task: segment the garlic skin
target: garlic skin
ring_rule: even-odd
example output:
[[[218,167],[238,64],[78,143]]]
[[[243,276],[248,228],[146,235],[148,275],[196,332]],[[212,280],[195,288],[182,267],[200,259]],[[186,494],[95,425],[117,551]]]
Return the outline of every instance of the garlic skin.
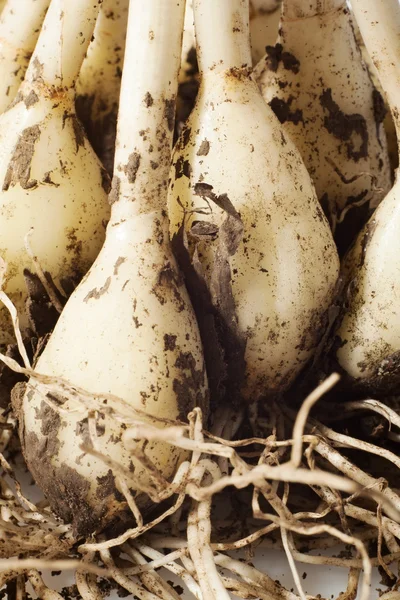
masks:
[[[4,111],[13,101],[24,78],[33,51],[35,47],[50,0],[9,0],[0,4],[0,114]]]
[[[346,250],[369,216],[390,189],[391,178],[386,136],[383,124],[385,112],[383,99],[375,88],[356,41],[349,10],[344,0],[329,0],[322,4],[316,0],[305,3],[300,0],[284,0],[280,32],[276,46],[268,48],[266,56],[257,66],[255,76],[265,100],[273,109],[281,122],[285,131],[293,140],[300,152],[316,188],[317,194],[332,227],[341,253]]]
[[[298,152],[261,96],[246,67],[237,66],[250,63],[247,3],[242,0],[224,1],[214,8],[210,0],[194,0],[199,58],[202,76],[197,103],[174,150],[168,206],[171,223],[171,236],[176,236],[183,225],[189,240],[189,252],[205,280],[213,307],[211,311],[234,342],[232,355],[225,339],[225,360],[233,364],[230,375],[245,398],[252,402],[264,397],[278,394],[288,387],[311,356],[323,332],[324,316],[332,300],[339,269],[338,257],[329,227],[318,202],[309,176]],[[213,28],[215,37],[206,43],[209,21],[228,25]],[[234,13],[237,32],[233,37],[229,28]],[[245,370],[241,383],[236,379],[241,368]]]
[[[89,271],[69,299],[36,366],[39,373],[65,378],[73,385],[99,395],[98,406],[102,418],[94,422],[77,399],[61,398],[63,413],[59,416],[42,400],[48,391],[32,380],[22,402],[21,435],[25,458],[33,475],[56,513],[72,525],[78,535],[87,536],[109,524],[128,508],[120,472],[86,450],[88,446],[120,465],[131,477],[122,476],[140,508],[146,507],[150,498],[142,491],[156,484],[123,435],[129,425],[147,422],[163,428],[163,419],[187,421],[188,412],[200,405],[206,418],[208,407],[208,387],[201,341],[195,315],[171,248],[166,210],[167,182],[170,165],[185,1],[150,0],[130,3],[125,61],[121,90],[110,219],[103,248]],[[135,445],[160,473],[160,478],[170,479],[187,456],[186,452],[165,443],[147,443],[142,440]],[[103,394],[112,394],[114,398],[102,399]],[[117,409],[119,419],[109,412]]]
[[[0,255],[8,265],[5,290],[17,308],[23,330],[28,326],[25,304],[27,295],[23,269],[31,268],[31,261],[25,248],[24,238],[33,227],[30,244],[44,271],[49,273],[56,284],[62,288],[63,280],[71,279],[75,286],[98,254],[105,236],[105,226],[109,216],[107,197],[109,181],[104,169],[87,140],[74,108],[74,86],[85,51],[93,31],[99,5],[87,0],[68,0],[68,11],[65,0],[55,0],[51,5],[25,79],[12,106],[0,116]],[[0,344],[12,343],[14,339],[13,328],[8,312],[3,305],[0,309]],[[77,26],[72,24],[80,16],[82,23],[79,48],[67,53],[62,47],[74,43]]]
[[[397,173],[395,184],[376,210],[356,241],[346,258],[344,265],[345,291],[345,301],[341,317],[337,326],[334,350],[338,363],[348,375],[360,385],[375,392],[393,393],[399,385],[400,320],[399,302],[400,298],[400,243],[398,234],[400,221],[400,181]],[[400,7],[397,0],[352,0],[352,6],[368,51],[376,67],[391,110],[398,138],[400,133]]]

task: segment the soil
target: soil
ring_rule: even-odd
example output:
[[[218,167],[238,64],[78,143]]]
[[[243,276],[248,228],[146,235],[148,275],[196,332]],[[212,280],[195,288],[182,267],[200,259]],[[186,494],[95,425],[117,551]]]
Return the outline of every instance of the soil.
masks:
[[[133,152],[129,157],[128,162],[123,168],[124,173],[127,175],[128,180],[131,184],[135,183],[136,178],[138,170],[140,166],[141,159],[141,155],[135,152]]]
[[[30,271],[29,269],[25,269],[24,272],[25,283],[28,291],[28,298],[26,304],[26,309],[28,316],[30,327],[34,335],[39,338],[44,337],[53,330],[57,321],[59,314],[50,301],[46,291],[38,276]],[[66,300],[61,296],[53,283],[50,273],[45,272],[45,276],[61,304]]]
[[[87,537],[100,526],[104,510],[100,506],[96,513],[86,500],[90,485],[89,482],[69,466],[64,464],[59,467],[52,466],[50,457],[57,454],[59,446],[57,435],[60,423],[55,416],[52,421],[49,413],[42,429],[47,432],[47,437],[40,439],[33,433],[25,434],[20,424],[20,435],[25,459],[36,482],[43,492],[55,513],[67,523],[72,523],[74,535]]]
[[[164,350],[167,351],[174,351],[176,347],[176,344],[177,336],[175,335],[164,334]]]
[[[111,191],[108,198],[110,205],[114,204],[119,199],[120,191],[120,179],[118,176],[114,175],[112,180],[112,184]]]
[[[183,157],[181,157],[176,161],[175,166],[175,179],[179,179],[184,176],[188,178],[190,177],[191,170],[190,163],[187,159],[186,161]]]
[[[96,288],[92,289],[86,296],[84,299],[85,303],[92,299],[98,299],[104,294],[107,292],[111,284],[112,279],[110,275],[106,280],[103,286],[98,289]]]
[[[176,105],[176,117],[175,126],[174,143],[177,140],[182,129],[194,106],[199,88],[198,76],[199,72],[197,58],[196,49],[192,46],[187,55],[186,60],[190,67],[186,71],[187,80],[179,84],[178,89],[178,93]]]
[[[176,98],[175,96],[173,97],[165,100],[165,106],[164,115],[167,120],[168,128],[171,133],[174,129],[175,122],[176,106]]]
[[[76,146],[76,153],[78,153],[80,147],[84,147],[86,138],[85,133],[83,126],[75,114],[69,116],[71,121],[75,140]]]
[[[39,101],[39,97],[38,96],[33,89],[24,99],[25,104],[27,108],[31,107]]]
[[[25,129],[21,134],[15,147],[13,155],[8,166],[2,187],[3,191],[7,191],[10,187],[19,184],[24,189],[30,189],[37,186],[37,180],[30,179],[31,163],[34,151],[35,145],[41,134],[40,126],[35,125]]]
[[[173,389],[177,397],[178,407],[178,419],[186,423],[188,413],[192,410],[194,406],[199,406],[206,415],[208,412],[208,397],[204,398],[204,388],[206,377],[205,369],[196,369],[196,361],[190,352],[181,352],[176,361],[175,365],[182,373],[180,379],[174,379],[173,384]]]
[[[210,409],[211,413],[224,396],[224,383],[226,379],[226,366],[217,330],[215,310],[213,306],[210,294],[202,272],[201,265],[198,259],[196,250],[191,255],[186,237],[183,225],[177,233],[173,236],[172,245],[174,253],[185,279],[185,284],[191,299],[198,323],[203,346],[210,393]],[[193,240],[194,245],[199,238],[194,235]],[[215,226],[217,232],[219,227]]]
[[[148,92],[147,92],[144,98],[144,103],[147,108],[151,107],[154,103],[154,101],[150,93]]]
[[[296,109],[295,111],[291,111],[290,107],[295,97],[290,96],[287,101],[279,98],[275,97],[268,103],[281,123],[291,122],[296,125],[303,122],[303,114],[301,109]]]
[[[111,469],[110,469],[105,476],[101,477],[97,477],[98,486],[96,490],[96,495],[100,500],[104,500],[115,493],[116,489],[115,477]]]
[[[156,297],[162,306],[169,300],[174,301],[177,307],[178,312],[182,312],[185,308],[186,305],[184,300],[181,295],[180,289],[182,285],[182,279],[181,274],[168,261],[160,270],[158,276],[158,281],[153,288],[152,292]]]
[[[197,153],[196,152],[197,156],[207,156],[209,152],[210,148],[210,142],[205,139],[205,140],[202,141],[199,149]]]
[[[194,193],[213,202],[226,213],[226,217],[220,228],[216,224],[194,221],[186,241],[184,234],[184,225],[172,240],[173,248],[185,278],[185,282],[191,298],[199,325],[205,356],[210,390],[211,408],[222,401],[226,395],[232,401],[240,401],[240,391],[244,379],[246,366],[244,356],[246,341],[238,332],[236,310],[231,287],[231,271],[229,259],[237,250],[243,235],[243,225],[239,215],[226,194],[216,195],[213,191],[213,186],[204,182],[195,184]],[[198,246],[205,241],[211,241],[216,248],[214,266],[209,289],[205,280],[198,254]]]
[[[324,120],[324,125],[328,132],[335,136],[338,139],[347,143],[346,144],[348,158],[356,162],[368,156],[368,146],[369,138],[367,124],[365,118],[360,114],[347,114],[341,111],[339,105],[333,100],[332,91],[329,87],[321,95],[319,99],[322,107],[329,113]]]
[[[384,121],[387,113],[387,109],[383,98],[381,94],[378,90],[374,88],[373,93],[373,107],[374,117],[375,121],[378,140],[380,139],[380,135],[381,125]]]
[[[270,71],[276,72],[278,69],[280,63],[282,62],[284,69],[291,71],[295,74],[298,74],[300,70],[300,63],[298,59],[292,54],[283,50],[282,44],[278,43],[274,46],[266,46],[266,56],[265,60],[268,67]]]

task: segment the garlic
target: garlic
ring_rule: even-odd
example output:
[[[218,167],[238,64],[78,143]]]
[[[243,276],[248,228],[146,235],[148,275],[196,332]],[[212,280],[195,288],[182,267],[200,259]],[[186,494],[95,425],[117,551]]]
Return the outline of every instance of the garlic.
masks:
[[[207,383],[200,337],[194,313],[170,247],[166,209],[167,181],[170,162],[184,11],[184,0],[167,3],[163,0],[148,0],[142,3],[131,0],[130,5],[125,63],[122,81],[115,158],[111,216],[104,245],[94,264],[68,301],[36,367],[37,372],[64,378],[92,394],[99,394],[98,408],[102,418],[96,422],[71,399],[62,398],[63,413],[61,418],[43,402],[44,388],[31,380],[23,402],[21,434],[25,458],[33,475],[54,509],[64,520],[73,522],[75,530],[84,536],[103,526],[126,507],[118,474],[99,458],[82,451],[81,445],[93,445],[96,450],[135,475],[135,485],[128,483],[141,508],[149,499],[140,490],[153,485],[151,476],[123,435],[128,424],[148,422],[161,426],[159,419],[186,419],[188,412],[197,404],[207,411]],[[164,478],[170,478],[186,455],[184,451],[166,444],[138,441],[136,445]],[[110,410],[119,410],[124,422],[113,417]],[[105,394],[112,394],[113,398],[102,401]]]
[[[170,178],[169,207],[172,234],[185,262],[192,260],[192,268],[185,271],[188,282],[198,281],[192,292],[192,300],[199,305],[203,293],[204,304],[199,307],[199,318],[203,331],[203,343],[209,347],[207,367],[213,395],[224,394],[223,385],[230,385],[226,393],[231,399],[240,392],[249,402],[279,393],[288,387],[312,354],[323,332],[325,314],[331,302],[338,274],[338,258],[329,227],[320,207],[307,171],[295,146],[284,132],[272,111],[264,102],[250,75],[249,21],[247,0],[195,0],[194,5],[201,83],[196,105],[176,145]],[[211,337],[220,334],[228,373],[222,373],[215,356],[216,349]],[[182,225],[189,242],[187,252],[182,243]]]
[[[385,111],[383,99],[375,88],[356,42],[349,9],[344,0],[309,0],[283,0],[283,10],[279,37],[276,45],[267,48],[267,54],[257,67],[255,75],[265,100],[271,107],[298,148],[315,185],[318,197],[330,222],[341,254],[343,253],[368,219],[371,210],[377,206],[391,186],[390,168],[385,131],[383,125]]]
[[[67,279],[76,284],[90,266],[102,246],[109,209],[107,201],[108,177],[87,140],[82,127],[75,114],[74,103],[75,98],[74,85],[93,31],[99,5],[89,0],[52,0],[44,25],[24,81],[12,106],[0,116],[0,240],[0,256],[9,264],[5,290],[17,308],[23,328],[28,325],[25,309],[27,294],[24,278],[24,269],[30,267],[31,261],[25,250],[24,239],[32,227],[31,246],[43,269],[52,276],[56,285],[61,286]],[[0,310],[0,345],[13,341],[13,327],[5,307]]]
[[[395,184],[375,212],[359,236],[344,262],[344,275],[346,283],[345,305],[337,332],[336,356],[342,368],[353,378],[375,390],[394,391],[398,383],[398,371],[400,344],[400,242],[398,233],[400,225],[400,182],[397,176]],[[398,139],[400,131],[400,6],[397,0],[352,0],[352,6],[368,50],[377,69],[393,115]]]

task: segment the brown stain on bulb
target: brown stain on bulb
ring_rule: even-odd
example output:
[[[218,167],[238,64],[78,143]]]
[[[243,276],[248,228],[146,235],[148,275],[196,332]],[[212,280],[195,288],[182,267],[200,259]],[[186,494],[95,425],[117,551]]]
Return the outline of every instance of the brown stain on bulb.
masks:
[[[37,186],[37,180],[30,178],[32,161],[36,143],[40,139],[41,131],[39,125],[35,125],[25,129],[20,135],[15,147],[7,169],[2,188],[3,191],[7,191],[9,188],[18,184],[24,189],[31,189]]]
[[[265,59],[268,69],[274,72],[277,72],[280,63],[282,63],[285,70],[291,71],[295,74],[298,74],[300,70],[300,62],[294,55],[289,52],[283,50],[283,44],[278,43],[274,46],[266,46],[266,57]]]
[[[174,129],[175,120],[176,104],[176,97],[174,96],[169,99],[165,99],[164,116],[167,122],[168,129],[171,133]]]
[[[319,100],[322,107],[328,114],[324,120],[324,128],[335,137],[345,143],[348,158],[358,162],[360,159],[368,157],[368,147],[369,137],[367,123],[365,117],[357,113],[351,114],[347,114],[342,111],[339,106],[334,100],[331,88],[327,88],[320,96]]]
[[[134,184],[136,180],[137,173],[139,169],[141,161],[141,155],[136,152],[132,152],[129,157],[128,162],[122,169],[127,176],[129,183]]]
[[[88,293],[84,299],[85,304],[86,303],[91,299],[98,299],[107,292],[111,284],[112,279],[110,275],[106,280],[103,286],[99,288],[95,288]]]
[[[282,98],[274,97],[269,103],[269,105],[279,120],[281,124],[288,122],[298,125],[299,123],[303,122],[303,113],[301,109],[291,110],[291,106],[294,99],[294,96],[289,96],[288,100],[280,99]]]

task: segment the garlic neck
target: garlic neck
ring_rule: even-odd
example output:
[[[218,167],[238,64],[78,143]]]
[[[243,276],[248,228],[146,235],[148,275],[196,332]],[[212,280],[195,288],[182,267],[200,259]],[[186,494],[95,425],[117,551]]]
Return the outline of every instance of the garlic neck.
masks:
[[[163,0],[150,0],[136,2],[131,0],[129,14],[125,57],[121,88],[114,167],[113,189],[110,195],[114,210],[132,216],[144,213],[157,212],[165,210],[175,116],[175,108],[180,62],[185,0],[175,0],[171,2]]]
[[[37,108],[40,104],[41,107],[47,106],[49,114],[62,103],[64,108],[68,107],[68,114],[75,113],[75,96],[76,98],[75,88],[66,88],[50,87],[45,84],[39,79],[34,81],[27,80],[23,81],[16,96],[14,101],[10,107],[11,108],[18,102],[23,101],[27,109]]]
[[[52,0],[46,15],[42,29],[27,71],[25,79],[33,83],[38,80],[45,86],[56,88],[70,88],[74,86],[93,33],[100,6],[99,1],[87,0]]]
[[[346,6],[346,2],[343,0],[283,0],[282,7],[282,15],[284,19],[291,20],[305,19],[317,16],[323,16],[340,9]]]
[[[129,248],[130,244],[143,245],[145,254],[151,253],[155,243],[159,249],[169,252],[170,241],[169,234],[169,221],[166,210],[154,211],[138,214],[134,211],[129,210],[129,204],[118,202],[112,208],[110,221],[107,226],[107,230],[106,239],[104,245],[110,249],[115,247],[115,250],[118,254],[120,247]]]
[[[234,69],[251,68],[251,54],[249,36],[249,0],[194,0],[194,15],[196,32],[197,52],[200,70],[203,74],[210,70],[218,72]]]

